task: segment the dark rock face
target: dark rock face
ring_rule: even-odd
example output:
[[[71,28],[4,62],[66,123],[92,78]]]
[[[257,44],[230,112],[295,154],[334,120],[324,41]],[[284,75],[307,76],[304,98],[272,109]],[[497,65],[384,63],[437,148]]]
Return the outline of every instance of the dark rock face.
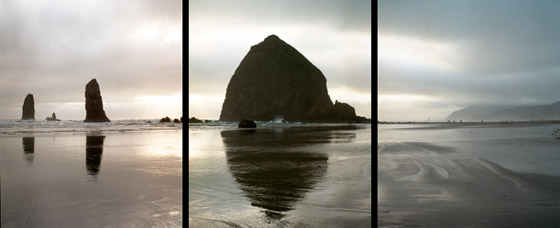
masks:
[[[171,122],[171,119],[169,117],[165,117],[161,119],[160,122]]]
[[[256,123],[254,121],[245,119],[243,119],[239,122],[238,127],[241,128],[256,128]]]
[[[271,35],[262,42],[252,47],[240,64],[229,82],[220,117],[220,121],[238,121],[243,118],[265,121],[273,120],[275,116],[282,115],[286,121],[315,121],[321,115],[328,117],[327,113],[333,106],[326,87],[326,79],[322,72],[293,47],[283,41],[275,35]]]
[[[349,104],[343,103],[336,101],[333,108],[333,114],[336,120],[345,120],[354,122],[356,118],[355,109],[351,106]]]
[[[32,94],[29,94],[25,97],[22,109],[22,120],[34,120],[35,111],[34,106],[34,99]]]
[[[56,118],[56,113],[55,115],[54,111],[51,117],[47,117],[46,120],[49,121],[59,121],[61,120]]]
[[[274,120],[276,116],[283,116],[286,121],[295,122],[363,122],[364,117],[357,117],[354,108],[347,104],[338,102],[333,105],[327,90],[326,79],[322,72],[294,48],[275,35],[271,35],[262,42],[252,47],[240,64],[229,82],[219,121],[238,121],[245,118],[261,121],[269,121]]]
[[[85,96],[86,102],[85,106],[86,108],[86,118],[83,122],[110,122],[104,111],[103,106],[102,98],[100,94],[100,89],[96,79],[92,79],[86,86]]]

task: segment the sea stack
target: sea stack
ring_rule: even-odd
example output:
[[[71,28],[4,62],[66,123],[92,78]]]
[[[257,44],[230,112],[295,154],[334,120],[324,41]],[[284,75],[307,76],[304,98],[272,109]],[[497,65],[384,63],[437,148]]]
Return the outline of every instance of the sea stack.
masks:
[[[244,118],[259,121],[270,121],[281,114],[287,122],[356,122],[356,116],[354,110],[350,105],[342,103],[334,105],[327,91],[326,78],[319,69],[294,48],[275,35],[270,35],[263,42],[251,47],[249,51],[235,71],[228,85],[220,117],[220,121],[239,121]]]
[[[22,109],[22,120],[34,120],[35,113],[34,104],[34,99],[32,94],[27,94],[27,96],[25,97]]]
[[[239,123],[238,126],[238,128],[256,128],[257,126],[255,122],[251,120],[242,119]]]
[[[100,94],[100,89],[96,79],[92,79],[86,86],[85,95],[86,103],[85,101],[86,114],[86,118],[83,122],[110,122],[103,109],[103,105],[102,98]]]
[[[49,121],[59,121],[61,120],[56,118],[56,114],[53,112],[51,117],[47,117],[46,120]]]

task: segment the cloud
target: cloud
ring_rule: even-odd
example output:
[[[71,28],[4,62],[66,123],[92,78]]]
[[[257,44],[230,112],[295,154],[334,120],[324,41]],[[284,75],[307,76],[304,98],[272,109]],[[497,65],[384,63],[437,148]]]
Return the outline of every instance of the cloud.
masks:
[[[559,7],[560,3],[551,1],[542,1],[538,3],[523,1],[476,1],[425,1],[420,4],[413,1],[379,1],[378,34],[395,34],[420,39],[453,42],[466,47],[455,54],[466,56],[463,70],[472,74],[494,74],[533,70],[558,65],[554,59],[560,57],[560,53],[550,50],[560,48],[557,41],[560,37],[560,17],[555,9]]]
[[[55,4],[44,0],[24,1],[3,1],[0,5],[0,49],[0,81],[3,85],[0,94],[6,98],[2,100],[4,105],[20,104],[26,93],[34,93],[37,101],[57,103],[62,107],[64,102],[84,102],[83,94],[86,83],[93,78],[98,78],[104,98],[133,103],[136,96],[147,95],[173,95],[182,91],[182,1],[100,1],[60,1]],[[19,115],[9,112],[0,112],[0,118],[12,118]],[[79,115],[70,118],[83,118]]]
[[[189,21],[200,19],[205,20],[212,18],[222,18],[231,21],[238,21],[248,25],[261,24],[267,25],[286,24],[296,24],[304,21],[321,26],[327,25],[342,30],[370,30],[371,24],[371,1],[367,0],[356,0],[348,1],[326,0],[319,3],[317,1],[309,0],[264,1],[250,0],[230,1],[216,0],[197,0],[193,1],[189,1]]]
[[[392,46],[396,47],[392,51],[388,42],[379,42],[379,50],[389,50],[389,53],[380,53],[378,61],[378,84],[379,95],[393,95],[406,94],[439,98],[434,100],[419,100],[417,106],[445,109],[453,106],[460,107],[483,105],[530,105],[551,103],[560,100],[556,91],[560,83],[557,78],[560,72],[560,64],[556,60],[560,58],[560,16],[556,11],[560,3],[555,1],[528,2],[524,1],[429,1],[420,2],[412,1],[380,1],[378,5],[378,39],[382,40],[388,37],[397,37],[402,39]],[[380,110],[398,112],[394,104],[387,103],[378,105]],[[448,49],[437,49],[441,46],[452,47]],[[391,55],[398,57],[389,61]]]

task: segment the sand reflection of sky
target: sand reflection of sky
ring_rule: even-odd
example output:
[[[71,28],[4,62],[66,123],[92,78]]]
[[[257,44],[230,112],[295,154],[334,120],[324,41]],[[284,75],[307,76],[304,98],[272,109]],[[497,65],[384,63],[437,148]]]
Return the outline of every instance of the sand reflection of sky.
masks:
[[[216,136],[219,136],[219,131],[189,131],[189,148],[188,150],[189,160],[192,159],[210,156],[215,156],[216,154],[211,152],[222,151],[224,150],[223,144],[220,140],[216,140]]]
[[[182,143],[176,143],[181,141],[182,134],[166,134],[165,132],[157,135],[152,135],[143,138],[144,144],[142,148],[141,147],[141,152],[143,155],[155,157],[164,157],[168,156],[177,157],[182,157]]]
[[[0,144],[3,148],[0,152],[0,165],[2,173],[1,183],[2,189],[2,227],[24,227],[28,226],[53,227],[80,227],[87,223],[89,227],[101,227],[116,223],[120,227],[180,227],[182,223],[182,167],[181,157],[163,156],[157,157],[144,148],[157,148],[156,146],[143,144],[166,143],[159,146],[167,155],[172,152],[165,152],[174,148],[180,153],[181,141],[181,131],[172,131],[162,132],[152,131],[145,133],[135,133],[121,134],[108,132],[103,135],[89,135],[66,133],[61,136],[37,136],[33,134],[29,136],[0,137]],[[27,161],[28,156],[34,160]],[[54,218],[66,217],[62,220]]]

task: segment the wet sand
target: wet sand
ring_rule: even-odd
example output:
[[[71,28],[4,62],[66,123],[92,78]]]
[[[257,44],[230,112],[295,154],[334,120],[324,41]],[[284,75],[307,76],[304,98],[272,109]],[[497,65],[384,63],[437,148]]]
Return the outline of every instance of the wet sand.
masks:
[[[261,128],[254,130],[220,129],[189,129],[189,227],[371,227],[371,127],[363,125],[343,126],[288,127]]]
[[[109,134],[99,131],[74,134],[28,134],[20,136],[0,136],[0,163],[1,227],[182,227],[182,130],[162,130],[124,133],[113,132]]]
[[[553,124],[506,125],[461,127],[426,125],[379,125],[378,137],[378,227],[560,227],[560,152],[560,141],[556,140],[554,133],[560,126]]]

